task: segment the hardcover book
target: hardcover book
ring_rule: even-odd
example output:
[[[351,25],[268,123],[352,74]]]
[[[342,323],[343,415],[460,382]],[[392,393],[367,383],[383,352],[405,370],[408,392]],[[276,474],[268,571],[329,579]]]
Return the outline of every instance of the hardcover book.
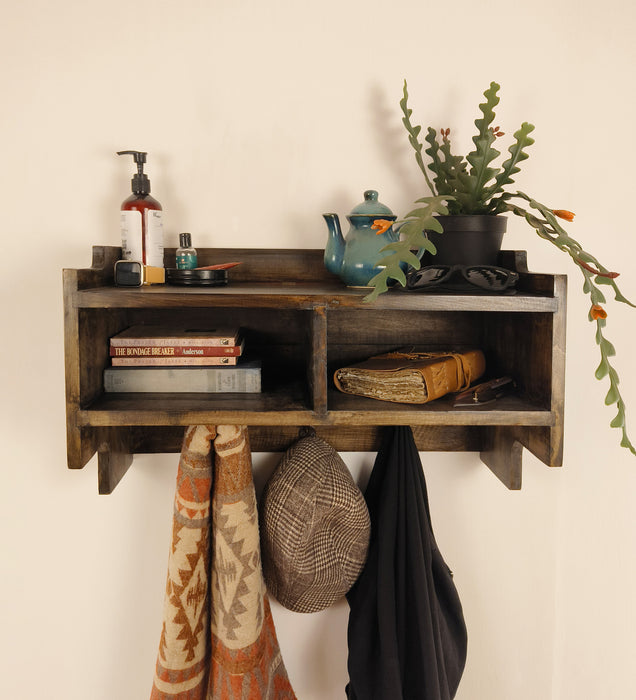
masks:
[[[236,327],[212,327],[208,328],[160,326],[134,325],[110,338],[110,347],[143,346],[237,346],[240,342],[240,329]]]
[[[239,358],[238,356],[208,356],[159,356],[111,357],[111,362],[113,366],[134,366],[141,367],[145,366],[149,367],[160,366],[231,366],[236,365]]]
[[[104,391],[108,393],[127,393],[131,392],[146,393],[163,392],[170,393],[259,393],[261,389],[261,361],[250,361],[234,367],[109,367],[104,370]]]
[[[359,363],[336,370],[333,381],[341,392],[382,400],[401,403],[424,404],[449,393],[462,391],[468,388],[472,382],[482,376],[485,370],[485,359],[482,350],[471,350],[463,352],[393,352],[381,354]]]
[[[235,345],[144,345],[110,346],[110,356],[115,357],[195,357],[218,356],[240,356],[244,348],[244,341],[241,340]]]

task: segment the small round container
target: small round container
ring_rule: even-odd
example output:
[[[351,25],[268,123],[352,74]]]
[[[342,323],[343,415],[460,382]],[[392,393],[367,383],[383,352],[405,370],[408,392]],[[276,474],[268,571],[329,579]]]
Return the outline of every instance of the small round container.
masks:
[[[166,284],[185,286],[223,286],[228,284],[228,270],[207,270],[166,268]]]

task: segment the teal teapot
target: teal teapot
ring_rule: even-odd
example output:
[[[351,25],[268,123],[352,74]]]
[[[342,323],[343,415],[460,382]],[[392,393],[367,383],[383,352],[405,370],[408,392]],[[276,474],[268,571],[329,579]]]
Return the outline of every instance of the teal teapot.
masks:
[[[329,235],[324,255],[324,264],[328,271],[339,276],[347,285],[365,287],[380,270],[376,264],[386,253],[379,253],[383,247],[398,240],[399,235],[390,224],[397,218],[388,207],[378,201],[378,191],[368,189],[364,194],[364,202],[356,206],[347,217],[351,227],[343,238],[338,215],[333,213],[323,214],[328,227]]]

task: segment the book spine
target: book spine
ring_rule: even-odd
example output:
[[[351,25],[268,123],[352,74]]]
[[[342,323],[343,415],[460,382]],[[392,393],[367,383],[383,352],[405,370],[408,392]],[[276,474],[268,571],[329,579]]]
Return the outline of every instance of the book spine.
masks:
[[[198,346],[237,346],[237,336],[225,336],[200,338],[176,337],[152,337],[124,338],[113,336],[110,340],[111,347],[146,347],[185,346],[189,347]]]
[[[201,366],[232,365],[237,365],[238,356],[206,356],[180,357],[174,356],[164,357],[144,356],[142,357],[112,357],[111,362],[113,366],[182,366],[197,365]]]
[[[129,392],[150,393],[160,392],[165,393],[261,393],[261,367],[239,368],[122,368],[114,367],[104,369],[104,391],[108,393],[125,393]]]
[[[142,346],[125,346],[121,347],[110,345],[110,357],[186,357],[229,356],[241,356],[243,349],[243,344],[239,345],[225,346],[218,346],[210,345],[204,346],[190,345],[152,346],[148,345]]]

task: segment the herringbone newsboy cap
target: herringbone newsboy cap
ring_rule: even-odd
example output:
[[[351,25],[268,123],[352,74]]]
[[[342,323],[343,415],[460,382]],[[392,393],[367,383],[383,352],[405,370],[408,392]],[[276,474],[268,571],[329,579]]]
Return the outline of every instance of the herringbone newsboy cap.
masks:
[[[326,608],[344,596],[356,581],[365,563],[370,538],[370,521],[365,499],[338,453],[322,439],[313,434],[299,439],[284,455],[264,489],[260,512],[261,552],[264,578],[271,594],[286,608],[298,612],[316,612]]]

